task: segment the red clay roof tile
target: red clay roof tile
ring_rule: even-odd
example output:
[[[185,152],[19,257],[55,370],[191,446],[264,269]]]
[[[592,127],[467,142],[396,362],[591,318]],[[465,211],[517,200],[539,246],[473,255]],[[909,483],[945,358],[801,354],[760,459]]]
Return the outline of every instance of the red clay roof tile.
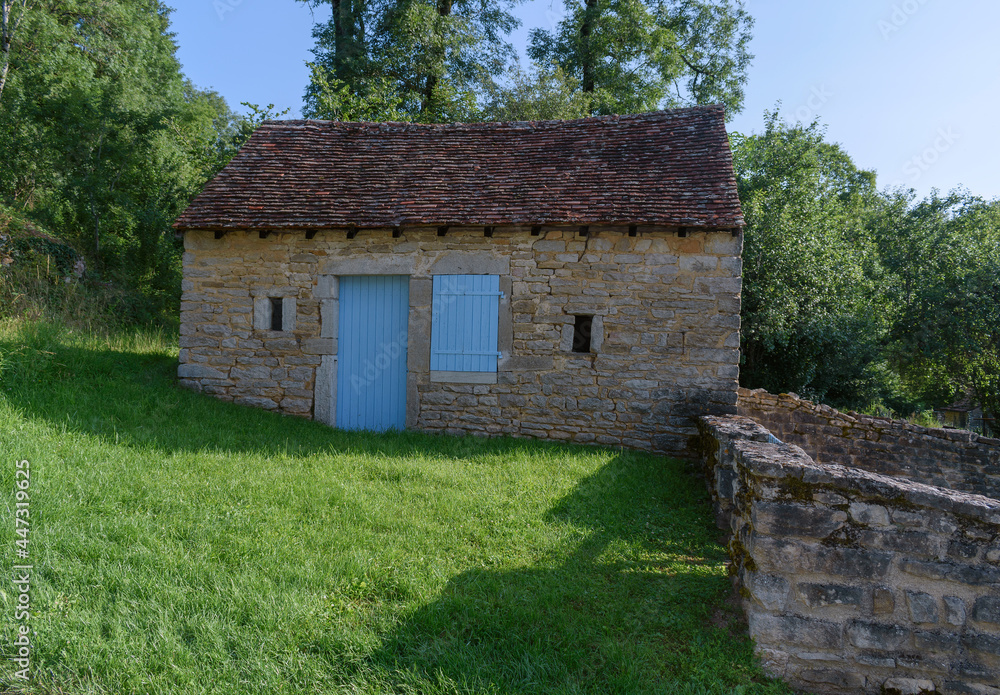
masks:
[[[463,124],[351,123],[299,120],[265,122],[231,161],[173,223],[178,230],[299,229],[355,226],[363,228],[420,225],[528,225],[548,223],[599,224],[656,224],[718,228],[743,226],[722,106],[705,106],[636,115],[600,117],[563,121]]]

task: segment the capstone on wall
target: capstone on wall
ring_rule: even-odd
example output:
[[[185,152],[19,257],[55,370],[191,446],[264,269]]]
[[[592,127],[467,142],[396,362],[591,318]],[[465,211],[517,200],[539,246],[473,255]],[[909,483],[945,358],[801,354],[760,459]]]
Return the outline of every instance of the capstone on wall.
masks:
[[[179,377],[182,385],[244,404],[335,423],[337,367],[338,277],[345,275],[409,275],[406,427],[452,433],[505,434],[623,446],[689,456],[688,438],[696,433],[692,416],[708,413],[736,413],[742,239],[726,231],[679,234],[675,230],[640,227],[632,237],[626,227],[590,227],[588,237],[579,236],[577,227],[545,227],[535,236],[526,229],[496,228],[488,238],[481,228],[450,228],[443,237],[434,229],[404,229],[397,239],[387,230],[362,231],[348,240],[344,230],[321,230],[310,239],[303,233],[228,232],[218,239],[212,231],[187,231],[185,238]],[[428,362],[433,274],[497,274],[506,297],[500,303],[499,347],[501,352],[496,383],[485,384],[432,381]],[[284,296],[285,313],[295,312],[292,330],[273,331],[255,321],[255,300]],[[576,314],[594,315],[591,353],[572,353],[573,323]]]

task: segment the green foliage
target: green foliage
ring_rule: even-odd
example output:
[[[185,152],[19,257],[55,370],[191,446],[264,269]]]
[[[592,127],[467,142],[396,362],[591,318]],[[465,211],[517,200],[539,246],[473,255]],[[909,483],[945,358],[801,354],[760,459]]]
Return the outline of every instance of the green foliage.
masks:
[[[139,290],[163,311],[176,308],[179,297],[180,245],[169,224],[234,151],[231,140],[239,121],[216,93],[200,91],[184,80],[175,57],[176,46],[169,31],[169,10],[159,2],[147,0],[113,0],[97,3],[68,0],[40,0],[29,7],[11,55],[11,69],[0,108],[0,201],[27,215],[85,254],[91,274]]]
[[[20,267],[31,270],[38,266],[45,267],[46,273],[64,277],[72,275],[81,261],[81,255],[70,245],[42,231],[21,213],[7,207],[0,201],[0,272],[12,272]]]
[[[590,106],[593,113],[612,114],[634,113],[695,104],[724,103],[731,115],[742,111],[747,70],[753,57],[748,50],[753,21],[740,0],[648,2],[644,0],[565,0],[566,15],[553,32],[535,28],[531,34],[530,57],[539,64],[556,64],[580,83],[582,90],[593,97]]]
[[[877,192],[873,173],[857,169],[840,147],[826,142],[818,125],[788,125],[767,113],[763,134],[731,137],[740,196],[747,224],[745,229],[741,383],[746,386],[793,392],[834,405],[870,410],[885,406],[900,414],[923,412],[969,394],[991,413],[1000,412],[1000,206],[959,192],[916,201],[912,191]]]
[[[189,160],[195,180],[204,182],[209,180],[228,163],[252,132],[248,125],[253,120],[233,112],[223,98],[214,91],[197,89],[189,80],[184,80],[184,95],[185,107],[172,114],[169,129],[170,135],[186,154]]]
[[[176,325],[176,317],[164,316],[162,304],[155,298],[129,287],[97,279],[83,272],[85,266],[82,255],[74,248],[49,233],[17,211],[0,205],[0,321],[22,318],[34,321],[44,320],[93,331],[101,331],[136,324]]]
[[[555,31],[533,30],[530,54],[536,66],[530,75],[511,62],[513,51],[503,38],[517,25],[505,0],[388,0],[381,2],[332,0],[332,20],[314,29],[316,59],[306,97],[306,114],[319,118],[447,122],[489,119],[530,120],[577,117],[597,113],[632,113],[697,103],[724,102],[733,114],[742,108],[746,71],[752,56],[747,52],[752,20],[739,1],[702,2],[686,0],[657,4],[634,0],[569,0],[568,15]],[[316,6],[327,0],[302,0]]]
[[[371,52],[374,75],[388,75],[398,82],[401,94],[409,99],[408,107],[415,120],[427,122],[475,121],[477,98],[481,86],[501,74],[514,53],[504,37],[519,24],[507,10],[510,4],[505,0],[397,0],[386,4],[372,22]]]
[[[488,90],[488,99],[483,112],[484,119],[491,121],[529,121],[583,118],[591,113],[592,95],[579,90],[579,81],[569,76],[557,65],[546,67],[536,65],[531,73],[526,73],[517,64],[509,74],[510,85],[506,86],[494,85]]]
[[[742,344],[743,354],[742,380],[745,386],[778,392],[793,391],[807,397],[837,405],[864,407],[886,396],[881,351],[890,320],[879,290],[881,270],[876,250],[869,241],[865,225],[878,198],[873,173],[858,170],[839,146],[826,143],[818,126],[788,126],[773,113],[766,116],[766,127],[762,135],[733,135],[732,142],[740,196],[746,221],[745,234]]]
[[[140,331],[97,337],[51,325],[18,323],[0,326],[0,358],[15,365],[0,373],[0,447],[12,456],[0,469],[0,490],[13,490],[13,459],[31,461],[32,577],[32,692],[377,693],[591,692],[776,695],[789,689],[762,676],[743,628],[721,626],[737,618],[723,602],[731,590],[704,486],[681,462],[641,453],[515,440],[343,432],[312,422],[242,407],[175,388],[177,344]],[[0,543],[10,547],[14,527],[8,505],[0,504]],[[11,616],[13,594],[0,595],[0,611]],[[15,623],[0,620],[0,639],[8,640]]]
[[[941,406],[968,393],[995,417],[1000,414],[1000,202],[989,203],[981,199],[957,192],[942,198],[936,193],[914,205],[911,196],[898,192],[887,197],[876,236],[890,281],[886,288],[899,313],[891,332],[890,358],[916,398],[923,403]]]
[[[409,121],[413,117],[404,107],[405,99],[399,93],[393,81],[385,77],[374,77],[366,81],[360,89],[352,89],[348,83],[336,77],[329,71],[315,64],[309,64],[312,74],[310,88],[308,117],[319,119],[350,122],[355,121]]]
[[[257,104],[246,102],[240,103],[250,111],[248,115],[237,119],[235,131],[230,138],[228,151],[234,155],[250,137],[257,128],[267,120],[277,120],[289,113],[291,109],[287,108],[280,112],[276,110],[274,104],[269,104],[265,107],[261,107]]]
[[[0,255],[9,251],[11,260],[16,264],[38,264],[43,258],[53,264],[55,272],[65,277],[71,274],[81,256],[70,246],[55,239],[40,237],[24,236],[10,240],[9,249],[4,247],[3,239],[0,237]]]
[[[397,120],[427,122],[469,121],[478,119],[480,96],[503,72],[515,53],[504,38],[518,23],[510,13],[508,0],[400,0],[366,3],[358,1],[334,0],[332,18],[327,25],[318,25],[314,31],[316,59],[305,98],[307,116],[340,120]],[[325,4],[325,0],[302,0],[314,5]]]
[[[11,45],[15,40],[19,29],[31,0],[3,0],[0,16],[0,95],[1,97],[9,71]]]
[[[20,265],[0,271],[0,321],[20,319],[56,321],[75,327],[93,331],[116,330],[129,325],[145,325],[176,326],[176,317],[164,316],[161,305],[155,299],[133,289],[119,286],[112,283],[85,278],[79,281],[56,272],[54,266],[37,257],[33,264],[26,266]]]
[[[316,42],[313,52],[319,61],[329,72],[329,77],[351,85],[357,84],[365,76],[369,57],[368,46],[370,39],[365,30],[366,25],[371,19],[370,3],[366,0],[299,0],[315,8],[330,5],[331,17],[326,23],[319,23],[314,26],[312,34]],[[306,98],[308,102],[312,89],[310,85]]]

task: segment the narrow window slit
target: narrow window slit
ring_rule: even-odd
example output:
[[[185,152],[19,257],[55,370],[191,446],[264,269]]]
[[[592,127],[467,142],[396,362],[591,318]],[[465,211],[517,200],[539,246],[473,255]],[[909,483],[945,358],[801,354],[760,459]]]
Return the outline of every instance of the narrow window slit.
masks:
[[[271,309],[271,323],[270,328],[275,331],[279,331],[283,330],[283,317],[282,308],[283,300],[279,297],[270,297]]]
[[[575,315],[573,342],[572,352],[577,353],[589,353],[591,350],[592,325],[593,315]]]

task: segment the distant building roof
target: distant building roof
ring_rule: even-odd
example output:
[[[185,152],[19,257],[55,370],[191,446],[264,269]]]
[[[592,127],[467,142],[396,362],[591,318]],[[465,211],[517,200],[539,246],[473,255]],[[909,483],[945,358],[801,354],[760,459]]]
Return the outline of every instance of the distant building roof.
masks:
[[[970,412],[980,407],[980,405],[975,399],[973,391],[969,390],[962,395],[958,400],[951,404],[937,409],[938,411]]]
[[[266,121],[234,158],[203,190],[173,225],[179,230],[300,229],[356,226],[362,228],[420,225],[523,225],[549,223],[596,224],[651,224],[732,229],[743,225],[722,106],[706,106],[636,115],[599,117],[562,121],[462,124],[352,123],[304,120]]]

